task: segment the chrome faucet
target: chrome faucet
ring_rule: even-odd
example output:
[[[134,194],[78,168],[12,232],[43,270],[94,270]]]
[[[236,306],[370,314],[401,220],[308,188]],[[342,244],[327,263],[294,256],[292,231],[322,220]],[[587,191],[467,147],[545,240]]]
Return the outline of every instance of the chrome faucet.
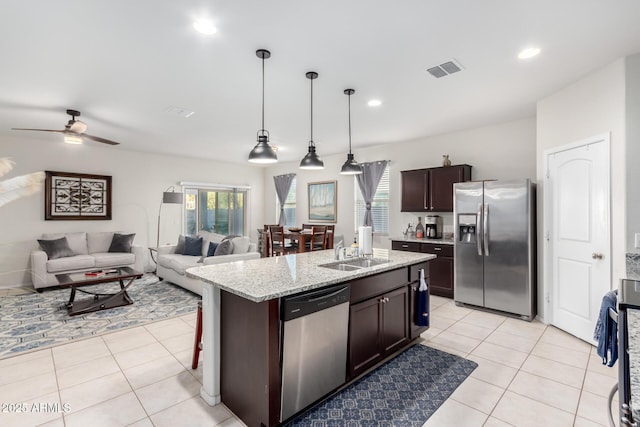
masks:
[[[335,260],[340,260],[340,252],[343,247],[344,249],[344,245],[343,240],[340,240],[334,247]]]

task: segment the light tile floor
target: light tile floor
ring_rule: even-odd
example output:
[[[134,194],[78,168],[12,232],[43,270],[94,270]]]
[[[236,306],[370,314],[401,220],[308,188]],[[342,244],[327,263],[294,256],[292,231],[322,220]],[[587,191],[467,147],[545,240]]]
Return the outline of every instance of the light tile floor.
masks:
[[[180,317],[29,353],[0,361],[0,426],[172,426],[244,426],[224,405],[209,406],[198,396],[202,380],[201,364],[198,370],[190,370],[195,322],[195,313]],[[424,427],[587,426],[607,426],[606,404],[608,392],[617,379],[617,369],[603,366],[593,347],[557,329],[535,321],[530,323],[480,311],[458,307],[449,299],[432,297],[432,327],[423,334],[424,344],[474,360],[479,366],[426,423]]]

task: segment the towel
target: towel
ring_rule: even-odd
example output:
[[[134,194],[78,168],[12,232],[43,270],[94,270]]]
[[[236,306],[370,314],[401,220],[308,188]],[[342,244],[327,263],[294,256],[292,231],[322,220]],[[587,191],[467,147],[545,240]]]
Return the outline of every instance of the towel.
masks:
[[[425,278],[424,269],[420,269],[419,275],[419,279],[420,285],[418,291],[417,303],[416,310],[416,317],[415,321],[417,326],[429,326],[429,292],[427,284]]]
[[[617,328],[617,322],[609,316],[609,307],[617,312],[617,291],[609,291],[603,297],[597,322],[594,331],[594,340],[598,341],[597,354],[602,358],[603,364],[612,367],[615,363],[618,357]]]

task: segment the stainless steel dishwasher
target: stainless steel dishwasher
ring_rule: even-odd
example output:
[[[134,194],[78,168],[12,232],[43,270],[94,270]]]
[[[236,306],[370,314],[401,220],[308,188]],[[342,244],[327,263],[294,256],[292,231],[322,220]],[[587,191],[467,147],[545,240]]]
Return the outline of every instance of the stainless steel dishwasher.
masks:
[[[282,380],[281,421],[285,420],[346,382],[347,345],[350,287],[348,283],[287,297],[282,298],[281,316],[282,324]]]

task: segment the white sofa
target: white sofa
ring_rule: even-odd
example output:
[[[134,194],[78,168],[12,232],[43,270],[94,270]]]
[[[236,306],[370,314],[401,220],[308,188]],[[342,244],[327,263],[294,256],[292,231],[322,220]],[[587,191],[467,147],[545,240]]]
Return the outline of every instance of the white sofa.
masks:
[[[31,275],[34,288],[39,289],[58,285],[55,274],[79,272],[105,268],[123,267],[127,266],[143,273],[146,251],[144,247],[133,245],[130,253],[120,252],[108,252],[115,232],[76,232],[71,233],[43,234],[41,240],[55,240],[65,236],[73,255],[49,260],[46,251],[39,249],[31,252]]]
[[[210,265],[245,260],[256,259],[260,258],[260,254],[257,250],[257,245],[250,242],[248,237],[239,237],[231,238],[233,249],[233,253],[226,255],[207,256],[210,242],[220,243],[225,239],[224,235],[217,234],[204,231],[200,231],[197,235],[203,238],[202,249],[200,255],[186,255],[175,253],[177,245],[166,245],[158,248],[157,259],[157,270],[156,274],[161,278],[191,291],[202,296],[202,282],[198,279],[189,278],[185,274],[185,270],[192,267],[196,267],[204,265]]]

